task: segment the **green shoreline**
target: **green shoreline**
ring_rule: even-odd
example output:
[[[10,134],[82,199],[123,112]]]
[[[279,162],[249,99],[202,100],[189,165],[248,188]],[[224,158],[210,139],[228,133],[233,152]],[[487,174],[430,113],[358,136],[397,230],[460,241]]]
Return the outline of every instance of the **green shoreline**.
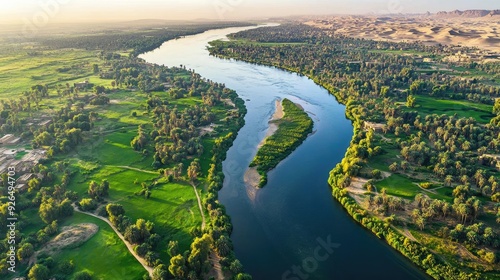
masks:
[[[262,188],[267,184],[267,172],[273,169],[283,160],[287,157],[299,146],[300,146],[312,131],[314,123],[305,111],[298,105],[286,98],[282,100],[283,112],[284,114],[282,119],[276,121],[278,124],[278,128],[275,133],[266,138],[263,145],[259,149],[256,155],[250,165],[250,167],[256,167],[257,171],[261,177],[257,187]]]
[[[332,189],[332,196],[341,204],[344,209],[355,221],[366,229],[369,230],[409,260],[431,277],[435,279],[480,279],[480,276],[476,273],[469,274],[440,260],[439,256],[417,242],[411,240],[393,229],[378,218],[368,214],[366,210],[362,209],[353,198],[349,196],[346,190],[338,187],[334,178],[338,175],[337,170],[343,176],[342,169],[339,163],[334,169],[330,171],[330,176],[328,182]],[[209,48],[210,54],[220,58],[241,60],[250,63],[273,67],[295,73],[310,78],[318,85],[328,90],[328,92],[334,96],[339,103],[348,107],[347,100],[343,100],[333,86],[320,81],[320,78],[309,73],[301,72],[299,69],[278,64],[259,61],[237,57],[237,55],[227,56],[215,53],[218,49],[211,43],[212,48]],[[352,114],[348,114],[349,109],[346,107],[346,117],[352,122],[354,134],[345,156],[342,160],[347,159],[347,154],[352,147],[353,141],[360,130],[362,124],[360,120],[356,120]],[[427,265],[423,265],[422,261],[428,259],[432,260],[425,263],[434,263],[433,268]],[[407,246],[415,250],[410,252],[404,250]],[[382,235],[380,229],[384,229]],[[217,44],[219,41],[213,41]]]

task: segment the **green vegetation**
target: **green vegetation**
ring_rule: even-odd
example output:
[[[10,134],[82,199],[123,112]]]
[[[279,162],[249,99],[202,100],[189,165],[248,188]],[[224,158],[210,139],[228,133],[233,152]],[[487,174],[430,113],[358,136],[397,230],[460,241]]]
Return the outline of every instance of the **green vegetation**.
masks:
[[[74,212],[73,205],[80,210],[106,218],[134,249],[136,254],[164,280],[173,277],[168,268],[171,256],[168,251],[168,244],[174,241],[185,262],[185,277],[203,278],[212,265],[207,257],[212,251],[228,262],[221,265],[228,268],[225,276],[244,275],[242,268],[229,271],[229,266],[236,261],[229,236],[233,227],[216,197],[223,183],[222,160],[244,122],[245,106],[235,92],[183,68],[170,68],[146,63],[136,57],[139,53],[156,48],[165,40],[214,28],[241,25],[236,23],[220,23],[162,29],[148,28],[108,33],[41,36],[36,43],[27,43],[16,49],[0,44],[0,52],[8,54],[0,60],[0,71],[9,82],[0,86],[0,133],[21,136],[21,143],[12,147],[27,149],[16,155],[18,159],[34,150],[46,154],[38,159],[38,164],[27,162],[27,170],[17,172],[16,177],[25,174],[30,175],[26,188],[16,193],[17,213],[24,220],[19,225],[16,243],[19,247],[19,276],[44,279],[142,279],[146,272],[108,224],[88,215]],[[99,225],[98,233],[83,244],[74,244],[55,253],[38,256],[36,264],[28,264],[27,260],[38,252],[60,232],[63,226],[75,225],[83,221]],[[2,173],[0,200],[1,236],[7,236],[5,221],[9,213],[8,194],[9,177]],[[0,265],[0,275],[6,275],[8,266],[5,262]],[[203,201],[198,206],[197,192]],[[1,250],[3,259],[8,250]]]
[[[452,116],[456,115],[461,118],[473,118],[480,123],[488,123],[495,116],[492,113],[492,106],[487,104],[483,104],[466,101],[462,101],[442,99],[438,99],[427,96],[419,96],[416,102],[418,105],[414,108],[423,116],[433,114]]]
[[[395,196],[409,199],[413,199],[420,190],[418,186],[414,182],[408,178],[398,174],[394,174],[389,177],[376,183],[377,187],[381,189],[386,189],[387,194]]]
[[[64,222],[61,226],[65,226],[82,223],[91,223],[99,226],[99,232],[78,248],[71,248],[65,249],[57,255],[52,256],[57,262],[62,263],[65,261],[73,261],[75,274],[80,271],[87,270],[91,271],[96,277],[95,279],[140,279],[145,273],[143,268],[132,255],[131,256],[123,243],[114,232],[108,224],[96,218],[79,213],[75,213],[74,216]]]
[[[268,137],[258,151],[250,166],[256,166],[261,178],[259,183],[259,187],[263,187],[267,182],[267,172],[274,168],[284,159],[294,151],[307,137],[312,132],[313,126],[313,121],[302,108],[285,98],[282,102],[284,115],[282,119],[276,121],[278,124],[278,128],[275,133]]]
[[[491,80],[500,75],[500,63],[446,62],[441,59],[456,52],[445,46],[427,46],[417,43],[398,43],[364,40],[328,34],[320,29],[300,24],[285,24],[280,26],[249,30],[232,35],[236,42],[213,41],[209,51],[214,55],[273,66],[306,75],[335,95],[338,101],[346,105],[346,115],[354,124],[354,136],[343,160],[331,171],[329,181],[333,195],[353,218],[423,269],[434,279],[497,279],[500,275],[498,252],[500,245],[499,223],[500,179],[498,175],[500,123],[500,88]],[[360,194],[355,184],[351,184],[353,178],[367,180],[364,193]],[[449,71],[422,71],[432,67],[454,69],[453,74]],[[458,248],[458,252],[438,248],[435,244],[448,244],[450,248]],[[473,52],[472,48],[461,48],[461,52]],[[423,62],[425,57],[432,58],[433,62]],[[408,234],[408,227],[419,234]],[[263,42],[280,45],[266,46]],[[281,44],[286,42],[303,44]]]

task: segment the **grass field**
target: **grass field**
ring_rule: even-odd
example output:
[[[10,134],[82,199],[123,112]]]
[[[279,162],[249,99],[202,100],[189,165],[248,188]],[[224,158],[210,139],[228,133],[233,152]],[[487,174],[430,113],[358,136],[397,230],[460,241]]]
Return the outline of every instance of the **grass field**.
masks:
[[[7,56],[0,57],[0,88],[0,99],[19,96],[23,92],[29,90],[33,85],[40,84],[46,84],[50,85],[70,83],[82,80],[88,77],[92,76],[92,64],[99,62],[95,53],[89,51],[68,49],[62,50],[43,50],[39,47],[35,46],[25,46],[25,48],[19,49]],[[66,71],[67,65],[79,65],[79,67]]]
[[[114,232],[108,224],[96,218],[79,213],[75,213],[72,217],[66,220],[61,226],[65,226],[82,223],[92,223],[99,226],[99,231],[90,239],[78,248],[66,249],[54,256],[54,260],[73,260],[75,267],[75,272],[86,270],[91,271],[94,275],[95,279],[103,280],[112,279],[131,279],[129,280],[141,279],[146,272],[140,264],[129,252],[125,245]]]
[[[84,111],[99,113],[91,130],[83,132],[83,142],[67,154],[58,154],[44,163],[56,177],[52,185],[61,183],[62,169],[56,170],[54,162],[65,162],[72,173],[67,189],[78,193],[79,199],[87,198],[88,185],[91,180],[99,182],[105,179],[110,183],[109,195],[102,204],[113,202],[123,205],[126,214],[134,223],[136,219],[144,219],[155,223],[154,233],[158,233],[162,238],[155,250],[160,253],[160,259],[168,264],[167,244],[171,240],[179,241],[179,252],[187,251],[194,238],[191,231],[202,226],[202,218],[195,193],[192,186],[181,179],[177,182],[167,183],[157,170],[152,168],[154,145],[152,139],[146,146],[144,153],[135,151],[129,143],[136,136],[139,125],[145,125],[148,130],[152,129],[152,115],[146,108],[148,95],[137,89],[111,87],[111,79],[101,79],[93,70],[93,65],[98,64],[102,74],[112,69],[99,56],[101,52],[71,49],[52,50],[40,45],[27,43],[22,47],[5,49],[0,43],[0,101],[20,98],[24,92],[29,92],[34,85],[48,85],[49,93],[37,106],[31,105],[32,111],[19,112],[19,117],[29,119],[51,116],[58,109],[66,106],[70,98],[79,98],[93,94],[93,89],[82,90],[66,96],[60,95],[75,83],[88,79],[90,83],[108,88],[106,95],[111,101],[108,105],[85,105]],[[123,243],[108,225],[102,221],[76,212],[72,217],[60,221],[59,227],[86,222],[98,224],[100,229],[95,236],[78,248],[65,250],[54,256],[56,260],[73,260],[76,266],[75,273],[84,270],[90,270],[94,275],[94,279],[142,279],[145,272],[143,268],[128,251]],[[211,108],[216,117],[215,132],[202,138],[204,151],[201,157],[200,191],[204,195],[204,181],[209,169],[215,138],[225,135],[237,124],[227,121],[229,105],[222,103]],[[34,207],[20,213],[23,220],[22,234],[33,234],[46,226]],[[180,111],[193,106],[203,104],[201,97],[171,98],[167,92],[150,92],[168,101],[169,107],[176,107]],[[149,199],[137,194],[142,189],[141,182],[151,186],[151,195]],[[191,79],[191,73],[185,72],[175,75],[183,80]],[[184,175],[193,157],[184,160]],[[24,203],[31,204],[32,197]],[[208,84],[200,90],[208,90]],[[18,157],[24,156],[19,152]]]
[[[415,195],[421,191],[419,187],[414,184],[412,180],[404,176],[397,174],[392,174],[391,176],[381,181],[376,183],[377,189],[380,191],[385,188],[387,192],[387,194],[396,196],[408,199],[413,199]]]
[[[143,182],[149,185],[160,175],[151,168],[152,156],[145,157],[131,148],[129,142],[136,134],[136,128],[128,130],[120,130],[107,135],[97,142],[90,145],[79,147],[77,156],[70,161],[73,169],[78,171],[72,180],[69,188],[84,196],[88,188],[88,183],[92,180],[99,182],[104,179],[110,182],[109,201],[119,203],[123,205],[127,215],[134,220],[142,218],[155,222],[157,232],[164,236],[163,240],[160,244],[160,248],[166,248],[168,240],[178,240],[182,249],[187,249],[193,238],[189,233],[190,229],[201,225],[201,218],[193,189],[190,185],[173,183],[167,184],[159,184],[152,189],[152,195],[150,199],[146,199],[142,196],[137,196],[135,193],[141,190],[141,183]],[[167,258],[166,251],[162,249],[162,258]],[[210,154],[210,148],[205,151]],[[132,170],[131,168],[138,169],[143,171]],[[135,180],[139,184],[134,184]]]
[[[444,114],[450,116],[456,115],[459,117],[464,117],[468,118],[471,117],[475,119],[481,123],[488,123],[494,115],[492,113],[493,106],[489,105],[463,101],[437,99],[427,96],[420,96],[420,95],[416,97],[416,107],[411,109],[415,109],[423,114],[437,114],[439,115]]]

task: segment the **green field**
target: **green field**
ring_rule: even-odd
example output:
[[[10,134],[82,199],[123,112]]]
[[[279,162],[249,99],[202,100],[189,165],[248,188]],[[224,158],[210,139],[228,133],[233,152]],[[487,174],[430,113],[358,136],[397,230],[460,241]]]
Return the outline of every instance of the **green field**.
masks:
[[[415,97],[417,98],[415,109],[423,115],[432,114],[437,114],[439,115],[444,114],[450,116],[456,115],[459,117],[463,117],[467,118],[471,117],[481,123],[488,123],[494,116],[492,113],[493,106],[489,105],[476,103],[465,101],[448,100],[442,99],[437,99],[432,97],[419,95]]]
[[[69,49],[63,50],[45,50],[35,45],[29,45],[22,48],[18,49],[6,56],[0,57],[0,88],[0,99],[6,99],[12,97],[16,97],[36,84],[64,84],[83,80],[92,75],[92,64],[99,62],[95,53],[90,51]],[[78,65],[80,66],[66,71],[67,65]],[[99,79],[95,78],[93,82],[96,83]]]
[[[125,127],[101,137],[98,135],[94,137],[95,141],[79,147],[74,158],[70,160],[72,167],[77,173],[72,180],[69,188],[85,197],[88,187],[88,183],[92,180],[99,182],[104,179],[110,182],[109,202],[115,202],[123,205],[127,215],[133,220],[143,218],[152,221],[156,226],[157,233],[165,237],[160,244],[160,248],[165,248],[169,240],[178,240],[182,249],[187,249],[193,238],[189,233],[190,229],[201,225],[201,217],[194,192],[191,186],[183,183],[157,184],[152,190],[152,196],[148,199],[135,194],[141,190],[141,183],[151,184],[159,177],[159,173],[151,167],[152,160],[150,156],[145,157],[140,153],[133,150],[130,146],[130,141],[137,133],[137,127],[125,119],[129,116],[130,108],[116,108],[129,105],[121,103],[117,105],[111,105],[106,110],[100,109],[105,118],[99,124],[108,129],[115,127]],[[161,250],[163,259],[168,258],[165,250]],[[210,153],[211,149],[205,149],[206,153]],[[137,119],[131,117],[133,122]],[[145,123],[146,117],[142,117]]]
[[[94,275],[95,279],[103,280],[112,279],[131,279],[129,280],[141,279],[146,272],[142,266],[129,252],[125,245],[114,232],[108,224],[96,218],[79,213],[75,213],[74,216],[66,220],[61,226],[65,226],[83,223],[92,223],[99,226],[99,231],[90,239],[78,248],[66,249],[54,256],[55,261],[73,260],[75,267],[75,272],[86,270],[91,271]]]
[[[396,196],[408,199],[413,199],[415,195],[421,191],[419,187],[415,185],[412,180],[404,176],[397,174],[392,174],[391,176],[381,181],[376,183],[377,188],[380,192],[382,189],[386,189],[387,194]]]

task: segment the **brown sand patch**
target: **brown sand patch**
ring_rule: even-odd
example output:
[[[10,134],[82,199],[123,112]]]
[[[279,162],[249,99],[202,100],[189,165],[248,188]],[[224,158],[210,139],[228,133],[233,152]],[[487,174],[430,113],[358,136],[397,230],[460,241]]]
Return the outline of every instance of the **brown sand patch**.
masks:
[[[283,118],[284,114],[283,108],[281,100],[276,100],[275,103],[275,111],[270,120],[269,121],[269,127],[263,140],[259,143],[257,148],[259,148],[264,144],[266,139],[271,136],[276,132],[278,128],[278,124],[277,122]]]
[[[247,186],[249,186],[257,188],[259,184],[261,177],[261,175],[257,172],[257,168],[255,167],[251,167],[249,168],[248,168],[244,175],[244,181]]]
[[[98,232],[99,228],[96,224],[88,223],[84,223],[75,225],[63,227],[61,228],[61,232],[38,251],[34,255],[30,260],[30,264],[36,262],[37,255],[42,253],[46,253],[49,255],[53,255],[66,248],[75,248],[83,244],[91,238]]]

